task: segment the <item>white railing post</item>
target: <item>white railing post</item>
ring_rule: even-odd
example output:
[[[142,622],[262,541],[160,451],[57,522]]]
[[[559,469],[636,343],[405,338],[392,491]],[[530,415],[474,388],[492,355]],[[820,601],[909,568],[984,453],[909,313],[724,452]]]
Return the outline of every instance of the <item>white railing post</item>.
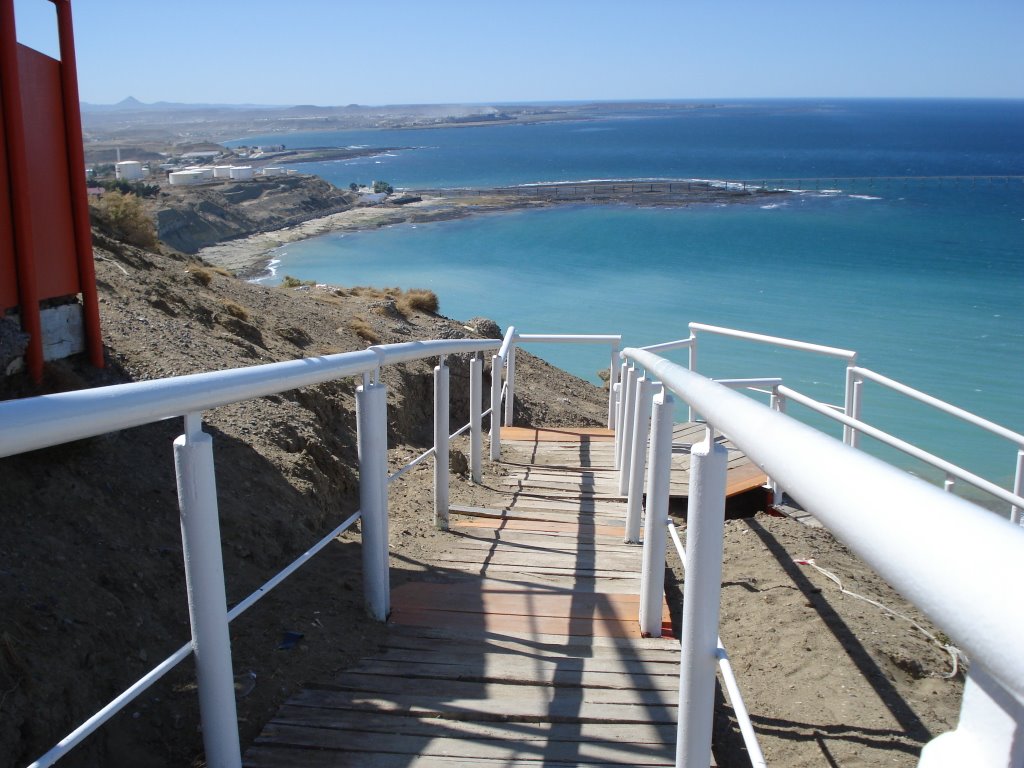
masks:
[[[641,377],[637,382],[637,390],[635,400],[633,436],[630,462],[631,470],[628,491],[624,539],[626,543],[640,543],[641,515],[645,476],[644,469],[650,426],[653,396],[656,384],[645,377]]]
[[[614,431],[614,446],[613,469],[618,470],[620,465],[620,456],[622,437],[624,426],[624,402],[628,365],[628,361],[623,361],[620,366],[616,395],[616,425]]]
[[[492,356],[489,433],[489,456],[492,461],[500,461],[501,443],[500,433],[501,411],[502,373],[502,361],[498,355]]]
[[[1017,459],[1013,491],[1016,496],[1020,497],[1024,496],[1024,449],[1019,449],[1017,455]],[[1022,520],[1022,508],[1012,504],[1010,515],[1010,521],[1018,525],[1024,525],[1024,520]]]
[[[698,373],[697,364],[698,360],[697,355],[697,335],[691,326],[690,331],[691,342],[688,348],[688,368],[691,372]],[[694,422],[697,416],[692,406],[688,404],[688,414],[687,418],[689,422]]]
[[[368,614],[377,621],[385,621],[390,611],[387,474],[387,387],[379,383],[371,383],[366,376],[364,384],[356,389],[358,451],[360,474],[360,494],[364,598]]]
[[[727,450],[715,441],[713,428],[709,425],[704,441],[693,446],[691,453],[690,489],[688,503],[685,578],[681,626],[681,659],[676,761],[677,768],[703,768],[711,764],[711,750],[723,545]]]
[[[448,530],[450,457],[449,444],[450,417],[449,394],[449,369],[443,356],[434,370],[434,526],[439,530]]]
[[[669,503],[672,451],[674,398],[666,388],[662,388],[660,393],[653,399],[653,413],[651,419],[651,433],[647,485],[648,490],[643,541],[641,583],[640,621],[641,633],[645,636],[660,637],[662,629],[662,603],[664,592],[665,553]]]
[[[768,484],[772,493],[772,506],[779,506],[782,502],[782,490],[777,480],[773,477],[768,477]],[[782,400],[778,391],[778,384],[772,387],[769,406],[772,410],[781,412],[782,408]]]
[[[207,764],[213,768],[240,768],[241,762],[220,535],[212,443],[212,437],[203,431],[201,413],[191,413],[185,416],[185,433],[175,440],[173,449],[178,493],[189,613],[192,631],[192,647],[195,660],[204,748]]]
[[[481,403],[482,395],[482,379],[483,361],[478,355],[474,354],[470,361],[470,451],[471,481],[478,484],[482,482],[482,407]]]
[[[618,484],[618,494],[624,497],[627,493],[630,474],[629,461],[631,456],[635,409],[636,384],[638,376],[637,368],[631,364],[626,372],[625,391],[622,407],[622,427],[617,454],[617,467],[619,471]]]
[[[1024,764],[1024,705],[1004,689],[978,663],[972,663],[963,691],[959,721],[955,730],[942,734],[926,744],[919,759],[918,768],[960,768],[964,766],[990,766],[994,768],[1018,768]]]
[[[504,425],[511,427],[514,423],[514,400],[515,378],[515,352],[516,348],[513,343],[508,349],[506,363],[506,367],[507,371],[506,375],[507,387],[505,404]]]
[[[847,367],[845,395],[845,406],[844,411],[846,415],[859,421],[861,419],[863,379],[855,371],[855,360]],[[858,447],[859,441],[859,432],[852,426],[844,425],[843,432],[843,442],[853,447]]]
[[[619,360],[619,344],[615,342],[611,342],[611,349],[609,371],[609,379],[608,383],[609,387],[608,416],[607,427],[610,429],[616,429],[617,425],[616,398],[615,386]]]

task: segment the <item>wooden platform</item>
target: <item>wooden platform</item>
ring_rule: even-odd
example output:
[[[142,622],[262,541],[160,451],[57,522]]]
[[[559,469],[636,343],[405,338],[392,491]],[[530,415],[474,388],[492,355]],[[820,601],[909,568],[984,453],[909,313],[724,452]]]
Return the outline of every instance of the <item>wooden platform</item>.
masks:
[[[502,442],[513,447],[514,454],[502,453],[505,464],[527,466],[520,471],[511,473],[505,482],[506,486],[527,493],[539,492],[544,494],[585,490],[591,491],[596,499],[619,499],[617,473],[614,469],[614,434],[611,430],[598,428],[544,428],[502,427]],[[705,424],[692,423],[676,424],[673,436],[673,457],[670,495],[676,498],[688,497],[689,488],[690,448],[705,438]],[[762,487],[768,479],[761,469],[723,437],[716,438],[729,452],[726,495],[731,497]]]
[[[623,544],[624,500],[610,492],[610,442],[607,430],[503,431],[503,462],[511,475],[485,480],[492,493],[484,504],[451,506],[451,537],[444,554],[416,579],[393,587],[387,646],[348,671],[314,685],[288,701],[245,754],[244,764],[252,768],[275,766],[391,768],[589,766],[673,766],[680,652],[675,640],[640,638],[637,622],[641,547]],[[663,632],[672,633],[667,606],[663,606]]]

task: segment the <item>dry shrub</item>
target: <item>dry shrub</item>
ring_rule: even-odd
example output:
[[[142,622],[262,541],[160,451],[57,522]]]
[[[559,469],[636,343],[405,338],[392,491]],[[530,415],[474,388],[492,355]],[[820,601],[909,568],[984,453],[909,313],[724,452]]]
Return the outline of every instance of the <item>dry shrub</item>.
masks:
[[[241,320],[248,320],[249,315],[247,310],[240,305],[232,301],[226,301],[223,305],[225,312],[234,317]]]
[[[377,344],[381,342],[381,337],[373,327],[362,317],[356,316],[351,319],[348,324],[348,328],[370,344]]]
[[[205,286],[209,286],[213,278],[210,270],[197,264],[193,263],[186,266],[186,271],[196,283]]]
[[[396,304],[400,312],[404,315],[406,315],[413,311],[417,311],[436,314],[439,308],[439,301],[437,295],[432,291],[425,289],[411,289],[398,298]]]
[[[106,193],[102,198],[90,206],[91,217],[96,227],[106,234],[118,240],[140,248],[151,249],[157,245],[156,228],[140,199],[135,195],[115,191]]]

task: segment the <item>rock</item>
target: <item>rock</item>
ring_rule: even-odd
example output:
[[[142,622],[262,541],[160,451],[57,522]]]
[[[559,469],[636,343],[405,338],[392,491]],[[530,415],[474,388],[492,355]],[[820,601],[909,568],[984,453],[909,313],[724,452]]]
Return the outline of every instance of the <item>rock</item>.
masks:
[[[466,326],[474,332],[485,338],[502,338],[503,334],[499,325],[492,320],[482,317],[477,317],[467,321]]]

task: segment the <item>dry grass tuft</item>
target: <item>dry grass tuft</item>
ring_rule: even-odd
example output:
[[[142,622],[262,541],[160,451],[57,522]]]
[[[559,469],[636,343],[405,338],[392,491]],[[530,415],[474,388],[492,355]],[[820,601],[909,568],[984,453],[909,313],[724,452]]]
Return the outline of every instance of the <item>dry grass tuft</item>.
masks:
[[[365,318],[357,316],[351,319],[348,323],[348,328],[370,344],[377,344],[381,342],[381,337]]]
[[[240,320],[248,320],[249,314],[245,308],[238,304],[232,301],[225,301],[223,306],[226,313]]]
[[[192,262],[186,267],[186,271],[195,282],[203,286],[209,286],[213,278],[213,274],[209,269]]]
[[[432,291],[425,289],[411,289],[399,297],[396,302],[396,306],[403,315],[407,315],[413,311],[417,311],[436,314],[439,308],[439,301],[437,295]]]

